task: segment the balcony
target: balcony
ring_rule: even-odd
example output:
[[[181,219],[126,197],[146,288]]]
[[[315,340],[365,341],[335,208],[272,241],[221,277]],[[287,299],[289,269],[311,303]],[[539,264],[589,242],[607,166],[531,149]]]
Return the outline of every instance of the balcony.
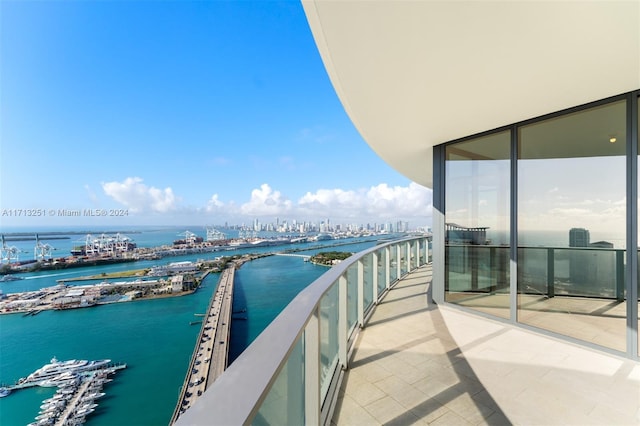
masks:
[[[353,256],[330,270],[304,290],[180,419],[177,424],[406,424],[637,424],[640,420],[640,367],[636,362],[466,312],[452,305],[438,306],[430,301],[431,268],[428,262],[428,246],[426,238],[415,238],[381,245]]]

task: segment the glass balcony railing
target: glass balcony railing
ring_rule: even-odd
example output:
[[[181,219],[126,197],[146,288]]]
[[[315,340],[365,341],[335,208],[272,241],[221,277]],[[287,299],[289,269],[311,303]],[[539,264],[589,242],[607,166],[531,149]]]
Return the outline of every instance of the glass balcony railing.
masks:
[[[523,294],[538,295],[547,297],[564,296],[588,297],[624,300],[625,262],[625,249],[603,248],[533,247],[518,247],[518,293]],[[480,245],[447,245],[446,250],[446,288],[448,292],[491,293],[509,289],[509,248],[502,246]]]
[[[519,292],[525,294],[540,294],[548,297],[563,296],[574,296],[624,300],[625,254],[625,249],[603,248],[561,248],[539,247],[520,247],[518,251],[519,266],[518,273]]]
[[[364,326],[373,308],[398,279],[415,269],[429,262],[431,253],[428,237],[414,237],[382,244],[356,254],[335,266],[303,290],[235,361],[177,422],[178,425],[202,424],[317,424],[326,423],[334,407],[343,370],[348,368],[348,357],[359,328]]]

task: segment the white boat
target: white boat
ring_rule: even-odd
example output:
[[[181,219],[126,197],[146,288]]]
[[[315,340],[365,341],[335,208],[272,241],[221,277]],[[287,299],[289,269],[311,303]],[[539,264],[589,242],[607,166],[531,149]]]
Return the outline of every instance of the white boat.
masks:
[[[34,418],[39,421],[44,420],[53,420],[54,416],[54,413],[49,412],[45,412],[45,413],[39,415]]]
[[[93,400],[101,397],[105,395],[105,393],[101,392],[95,392],[93,393],[92,393],[82,397],[82,400]]]
[[[7,275],[3,275],[0,279],[0,282],[6,282],[20,280],[24,279],[22,277],[18,277],[10,274],[5,274]]]
[[[89,403],[81,406],[81,409],[93,410],[94,409],[99,405],[94,403]]]
[[[80,379],[78,375],[72,372],[68,371],[53,377],[49,379],[42,380],[39,384],[39,386],[46,387],[57,387],[75,384],[79,383]]]
[[[54,402],[55,403],[62,402],[66,402],[69,397],[68,395],[61,394],[59,390],[53,397],[44,400],[43,403],[50,403]]]
[[[65,401],[59,400],[57,401],[52,401],[43,403],[40,407],[40,409],[44,412],[45,412],[53,408],[57,408],[55,409],[61,408],[65,406]]]
[[[75,413],[74,417],[78,417],[83,416],[83,417],[91,413],[96,410],[94,408],[84,407],[79,409],[75,412]]]
[[[54,424],[54,420],[52,419],[42,419],[38,421],[29,424],[26,426],[45,426],[52,425]]]
[[[22,380],[18,383],[26,383],[39,382],[47,380],[68,372],[72,373],[76,373],[98,369],[103,366],[109,364],[112,360],[106,359],[94,361],[80,360],[57,361],[56,357],[52,358],[50,363],[45,365]]]

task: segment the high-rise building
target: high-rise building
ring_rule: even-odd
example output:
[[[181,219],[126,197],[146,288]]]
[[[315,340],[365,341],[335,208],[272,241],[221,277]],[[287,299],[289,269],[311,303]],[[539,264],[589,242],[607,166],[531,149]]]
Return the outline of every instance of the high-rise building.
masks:
[[[583,228],[572,228],[569,233],[569,247],[588,247],[590,244],[590,234],[588,230]]]

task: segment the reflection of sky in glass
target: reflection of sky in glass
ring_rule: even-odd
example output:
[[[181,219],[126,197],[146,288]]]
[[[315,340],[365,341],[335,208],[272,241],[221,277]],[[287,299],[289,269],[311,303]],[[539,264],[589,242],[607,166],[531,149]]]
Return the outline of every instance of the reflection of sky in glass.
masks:
[[[591,242],[604,240],[611,242],[618,248],[624,247],[626,199],[625,192],[625,158],[621,156],[557,159],[519,160],[518,167],[518,208],[519,244],[538,244],[542,240],[540,231],[566,233],[565,246],[568,241],[568,233],[571,228],[586,228],[591,232]],[[536,234],[526,231],[538,231]]]
[[[567,246],[570,228],[585,228],[590,231],[591,242],[608,241],[618,248],[625,248],[626,206],[626,162],[625,153],[626,127],[626,104],[624,100],[614,102],[525,125],[518,128],[518,197],[517,204],[519,245]],[[468,227],[488,227],[487,235],[493,244],[507,243],[509,232],[510,132],[502,132],[447,146],[446,179],[446,222]]]
[[[518,220],[520,245],[531,245],[568,246],[569,230],[574,227],[587,228],[590,232],[592,242],[607,241],[619,248],[625,248],[625,174],[626,166],[624,157],[619,156],[581,158],[520,160],[518,164],[519,178],[519,215]],[[446,221],[468,227],[481,226],[488,227],[487,238],[494,244],[507,244],[509,232],[509,160],[489,161],[447,161]],[[472,181],[473,175],[476,179],[475,187]],[[506,190],[506,196],[499,195]]]
[[[446,223],[453,223],[466,227],[489,227],[489,231],[492,235],[491,239],[493,244],[508,244],[509,218],[509,160],[484,161],[476,160],[474,161],[453,161],[447,162]]]

